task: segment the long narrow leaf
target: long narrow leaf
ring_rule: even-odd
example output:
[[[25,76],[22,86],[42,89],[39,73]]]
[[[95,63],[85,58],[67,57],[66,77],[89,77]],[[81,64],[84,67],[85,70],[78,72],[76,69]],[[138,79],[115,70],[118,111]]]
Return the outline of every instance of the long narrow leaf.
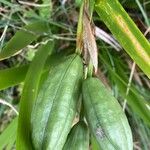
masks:
[[[49,43],[41,47],[35,56],[31,64],[26,77],[25,82],[24,88],[22,94],[20,105],[19,118],[17,134],[17,142],[16,149],[19,150],[32,150],[32,145],[30,137],[31,128],[30,127],[30,118],[33,102],[34,101],[36,97],[41,76],[43,68],[49,53],[51,53],[53,48],[53,45],[50,41]]]
[[[8,147],[9,145],[9,147],[13,145],[15,143],[16,135],[17,131],[16,133],[17,129],[17,123],[18,117],[16,117],[7,127],[2,133],[0,136],[0,150],[4,150],[3,149]]]
[[[95,7],[98,14],[102,20],[107,26],[114,35],[118,41],[119,41],[122,46],[130,56],[143,71],[150,79],[150,44],[144,36],[140,31],[132,20],[126,12],[118,1],[119,0],[97,0],[96,5],[96,7]]]
[[[19,53],[19,51],[20,51],[29,44],[33,41],[37,39],[39,36],[43,35],[44,32],[48,32],[49,31],[49,27],[47,23],[46,22],[38,21],[39,22],[35,22],[25,26],[14,35],[1,51],[0,54],[0,60],[6,59],[7,58],[13,55],[15,55]]]
[[[29,65],[23,65],[25,66],[15,67],[7,69],[0,70],[0,90],[2,90],[8,88],[8,87],[16,85],[22,82],[22,80],[23,82],[26,75]]]
[[[26,64],[28,65],[18,66],[20,67],[14,67],[6,69],[4,69],[0,70],[0,90],[2,90],[19,84],[23,82],[24,82],[28,69],[30,66],[30,64]],[[65,55],[64,53],[59,55],[57,54],[50,55],[46,61],[45,66],[44,64],[44,69],[42,73],[42,76],[45,76],[46,72],[48,72],[50,67],[51,67],[51,64],[57,64],[58,60],[62,59]]]

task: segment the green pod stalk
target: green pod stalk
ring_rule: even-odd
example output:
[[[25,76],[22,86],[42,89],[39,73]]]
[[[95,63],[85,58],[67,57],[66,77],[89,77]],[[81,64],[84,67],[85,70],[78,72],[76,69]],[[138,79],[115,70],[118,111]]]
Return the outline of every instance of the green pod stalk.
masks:
[[[79,96],[80,85],[83,73],[83,67],[81,58],[78,55],[74,54],[65,59],[65,61],[60,63],[52,68],[46,80],[40,90],[36,101],[33,108],[31,121],[32,131],[32,139],[33,145],[36,150],[58,150],[62,149],[65,142],[67,138],[67,136],[71,128],[72,122],[75,116],[76,108],[77,101]]]
[[[98,144],[99,144],[100,149],[105,150],[133,150],[133,144],[131,130],[126,117],[121,107],[117,101],[105,87],[99,79],[90,77],[83,82],[82,90],[83,94],[83,101],[86,117],[91,130],[96,139]]]
[[[78,123],[74,125],[69,134],[66,142],[64,146],[63,150],[88,150],[89,148],[89,131],[87,126],[84,121],[79,121]]]
[[[122,46],[130,56],[143,71],[150,79],[150,44],[148,41],[140,31],[132,20],[121,5],[118,0],[97,0],[96,3],[95,8],[102,21],[103,21],[110,30],[112,33],[120,43]]]

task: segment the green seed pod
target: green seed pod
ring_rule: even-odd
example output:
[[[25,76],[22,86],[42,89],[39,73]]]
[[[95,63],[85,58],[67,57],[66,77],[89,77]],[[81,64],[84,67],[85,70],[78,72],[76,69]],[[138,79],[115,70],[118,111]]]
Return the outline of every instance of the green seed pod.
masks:
[[[69,56],[65,61],[60,63],[52,68],[51,69],[47,78],[40,90],[36,101],[35,102],[32,113],[31,117],[32,135],[32,139],[33,145],[36,150],[61,150],[63,147],[67,138],[67,136],[71,128],[72,122],[74,118],[76,110],[76,105],[78,101],[77,101],[79,97],[80,84],[82,79],[83,71],[83,67],[81,58],[77,55],[76,54]]]
[[[91,130],[96,139],[98,144],[99,144],[100,149],[105,150],[133,150],[133,144],[131,130],[126,117],[121,107],[117,101],[105,87],[99,79],[95,78],[87,78],[83,83],[82,89],[83,95],[83,101],[86,117]]]
[[[74,125],[69,134],[66,142],[64,146],[63,150],[88,150],[89,148],[89,133],[88,128],[84,121],[79,121],[78,123]]]

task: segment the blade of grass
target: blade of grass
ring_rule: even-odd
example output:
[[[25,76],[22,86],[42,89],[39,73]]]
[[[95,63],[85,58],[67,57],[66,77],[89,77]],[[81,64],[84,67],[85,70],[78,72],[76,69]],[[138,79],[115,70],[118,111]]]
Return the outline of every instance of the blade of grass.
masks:
[[[42,0],[42,5],[47,5],[47,7],[39,7],[38,11],[39,10],[40,17],[41,16],[42,18],[46,18],[49,19],[52,13],[52,1],[50,0]]]
[[[96,3],[95,8],[98,14],[102,20],[114,35],[118,41],[119,41],[122,46],[130,56],[143,71],[150,79],[150,44],[148,41],[140,31],[132,20],[126,12],[118,1],[119,0],[97,0]]]
[[[49,42],[45,45],[41,46],[41,47],[35,56],[31,64],[25,79],[25,83],[24,86],[20,103],[19,119],[18,126],[17,134],[16,149],[19,150],[32,150],[32,145],[30,137],[31,130],[30,125],[30,118],[33,102],[35,100],[37,93],[43,68],[44,68],[44,65],[48,56],[48,54],[52,53],[53,46],[52,42]]]
[[[17,117],[14,119],[13,120],[2,133],[0,136],[0,149],[3,150],[4,148],[11,147],[14,145],[16,139],[17,123],[18,117]]]
[[[13,7],[12,3],[11,3],[8,1],[4,0],[0,0],[0,2],[11,7],[12,5]]]
[[[4,47],[1,51],[0,54],[0,60],[2,60],[14,55],[18,54],[22,49],[35,40],[40,36],[43,35],[44,32],[48,32],[49,31],[49,27],[47,23],[42,21],[37,21],[35,22],[25,26],[20,30],[16,32],[16,33]]]
[[[3,90],[9,87],[17,85],[23,82],[24,82],[27,72],[30,66],[30,62],[29,64],[17,67],[14,67],[6,69],[0,70],[0,90]],[[66,54],[67,53],[65,53],[58,55],[59,54],[54,54],[48,57],[44,66],[44,69],[42,73],[42,75],[43,77],[45,73],[48,72],[51,66],[51,64],[57,64],[57,60],[59,60],[63,58]]]
[[[138,146],[142,149],[140,150],[149,150],[150,148],[149,140],[150,134],[150,128],[144,124],[143,125],[143,121],[132,111],[128,109],[128,111],[130,115],[131,117],[132,115],[132,119],[130,119],[130,123],[132,130],[132,131],[134,135],[135,139],[134,141],[139,144],[136,145]]]
[[[138,8],[137,3],[136,5],[135,0],[119,0],[119,1],[125,8],[133,10],[137,10]],[[145,0],[147,1],[139,0],[140,3],[144,2],[143,3],[148,5],[145,5],[145,8],[148,10],[150,10],[150,5],[146,4],[150,1]]]
[[[25,65],[23,66],[10,68],[8,69],[0,70],[0,90],[2,90],[8,88],[8,87],[16,85],[22,82],[23,81],[24,81],[27,71],[29,67],[29,65]]]
[[[139,0],[135,0],[135,1],[137,4],[144,18],[145,22],[148,27],[150,27],[150,23],[148,17],[143,8]]]
[[[138,129],[137,132],[139,133],[141,141],[142,146],[142,150],[149,150],[150,148],[149,140],[150,134],[150,129],[146,126],[145,126],[140,118],[138,118],[134,113],[134,118],[137,125],[138,125]]]

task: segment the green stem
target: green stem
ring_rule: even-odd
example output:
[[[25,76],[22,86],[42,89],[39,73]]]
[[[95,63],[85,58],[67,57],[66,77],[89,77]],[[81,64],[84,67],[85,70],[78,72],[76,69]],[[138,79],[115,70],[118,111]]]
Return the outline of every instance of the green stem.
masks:
[[[81,105],[80,114],[80,118],[79,118],[81,122],[84,118],[84,109],[83,104],[83,100],[81,100]]]
[[[82,41],[83,27],[83,23],[82,25],[83,19],[83,9],[84,3],[83,0],[80,8],[78,23],[77,30],[76,46],[76,52],[77,54],[81,54],[82,50]]]
[[[88,77],[92,77],[93,73],[93,65],[90,60],[88,67],[87,76]]]

